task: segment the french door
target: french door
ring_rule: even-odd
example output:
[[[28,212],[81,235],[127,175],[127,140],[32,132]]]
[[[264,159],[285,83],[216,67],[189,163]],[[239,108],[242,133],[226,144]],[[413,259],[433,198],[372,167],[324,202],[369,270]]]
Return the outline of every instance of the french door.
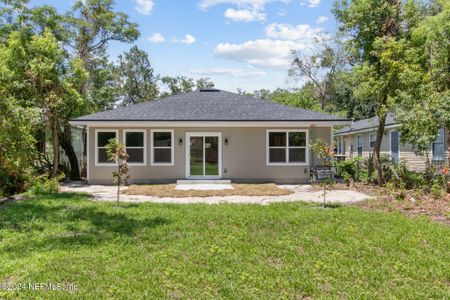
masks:
[[[186,177],[193,179],[216,179],[221,177],[221,133],[186,133]]]

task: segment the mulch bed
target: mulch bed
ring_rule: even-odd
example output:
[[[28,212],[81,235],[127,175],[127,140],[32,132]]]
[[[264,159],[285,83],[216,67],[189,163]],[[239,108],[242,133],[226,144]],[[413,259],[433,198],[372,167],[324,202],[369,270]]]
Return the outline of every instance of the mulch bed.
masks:
[[[142,195],[158,197],[170,197],[174,198],[191,197],[200,197],[223,196],[233,196],[237,195],[242,196],[278,196],[287,195],[293,193],[292,191],[280,188],[274,184],[270,183],[271,184],[231,184],[235,189],[219,190],[175,190],[176,184],[165,184],[143,185],[132,185],[128,187],[127,194],[130,195]]]

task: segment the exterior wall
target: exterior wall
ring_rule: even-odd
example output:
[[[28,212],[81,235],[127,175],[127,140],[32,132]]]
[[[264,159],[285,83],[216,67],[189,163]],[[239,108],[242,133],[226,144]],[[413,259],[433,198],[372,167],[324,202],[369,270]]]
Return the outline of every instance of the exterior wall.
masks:
[[[112,128],[100,128],[88,127],[88,183],[93,184],[111,184],[114,166],[95,166],[95,129],[118,130],[119,141],[123,144],[123,129],[145,129],[147,145],[146,152],[146,166],[129,166],[130,183],[172,182],[178,179],[186,179],[186,132],[222,132],[222,178],[237,181],[257,182],[266,181],[284,183],[304,183],[309,181],[310,166],[318,165],[322,162],[309,149],[309,166],[296,166],[292,165],[280,166],[266,166],[266,129],[298,129],[308,130],[310,143],[313,139],[321,138],[331,143],[331,127],[297,128],[251,128],[247,127],[239,128],[232,127],[228,128],[207,127],[183,128],[144,128],[140,127]],[[151,166],[150,129],[174,129],[174,166]],[[225,138],[229,139],[228,146],[223,143]],[[182,145],[177,144],[180,137],[183,141]]]
[[[424,171],[426,166],[426,156],[416,155],[411,144],[403,144],[400,136],[399,155],[400,161],[405,160],[409,170],[414,171]],[[372,131],[370,132],[364,132],[359,134],[357,133],[344,135],[347,144],[346,145],[347,147],[345,157],[353,157],[358,156],[357,147],[357,136],[360,135],[363,137],[363,157],[368,159],[374,149],[369,147],[369,133],[376,133],[376,131]],[[383,136],[381,147],[381,155],[390,155],[390,132],[392,130],[386,130]],[[445,147],[445,162],[440,161],[432,162],[440,164],[448,162],[449,152],[447,147]],[[444,129],[444,141],[447,142],[449,131]],[[353,145],[353,151],[351,154],[349,151],[350,145]],[[431,150],[429,156],[431,161]]]

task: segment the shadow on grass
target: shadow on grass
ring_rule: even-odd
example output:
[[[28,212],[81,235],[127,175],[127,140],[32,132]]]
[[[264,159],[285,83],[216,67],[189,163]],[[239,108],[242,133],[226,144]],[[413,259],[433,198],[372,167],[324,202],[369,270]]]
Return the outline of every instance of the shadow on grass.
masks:
[[[39,195],[32,197],[28,200],[9,203],[0,215],[0,231],[4,229],[3,236],[16,235],[16,239],[6,245],[0,241],[0,251],[23,254],[49,249],[66,249],[76,245],[94,245],[119,238],[125,240],[141,232],[171,223],[168,219],[158,216],[146,217],[139,213],[135,204],[122,204],[117,208],[109,203],[96,203],[86,200],[86,195],[74,193],[61,193],[56,194]]]

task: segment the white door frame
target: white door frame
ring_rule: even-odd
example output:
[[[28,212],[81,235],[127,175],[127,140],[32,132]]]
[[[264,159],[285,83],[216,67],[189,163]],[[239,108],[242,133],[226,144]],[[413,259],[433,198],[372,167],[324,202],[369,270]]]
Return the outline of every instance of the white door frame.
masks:
[[[186,175],[186,179],[220,179],[222,176],[222,132],[186,132],[185,139],[186,148],[185,146]],[[218,176],[211,175],[199,176],[190,176],[190,144],[191,146],[190,139],[191,137],[218,137]],[[203,156],[205,155],[205,151],[203,151]],[[204,156],[203,159],[204,161]]]

